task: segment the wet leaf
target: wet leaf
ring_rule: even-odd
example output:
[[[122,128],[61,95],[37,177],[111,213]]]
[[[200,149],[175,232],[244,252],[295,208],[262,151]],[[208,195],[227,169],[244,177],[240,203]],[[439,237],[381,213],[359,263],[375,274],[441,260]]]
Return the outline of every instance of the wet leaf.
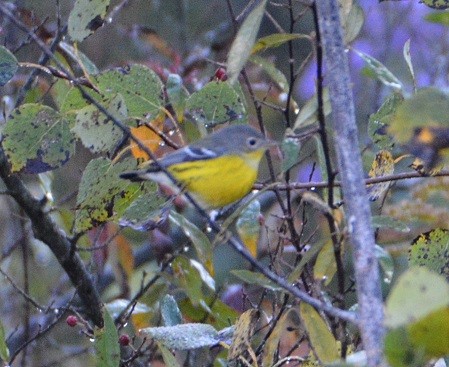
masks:
[[[368,130],[369,135],[374,144],[376,144],[379,149],[390,149],[394,145],[394,141],[391,135],[389,135],[387,129],[399,105],[404,101],[404,97],[400,93],[394,92],[384,102],[377,112],[371,115],[369,119]]]
[[[328,241],[323,247],[319,253],[316,260],[315,264],[313,268],[314,274],[315,279],[323,281],[325,285],[329,285],[333,278],[337,270],[337,266],[336,266],[334,250],[333,246],[332,241]]]
[[[97,29],[103,25],[107,10],[111,0],[76,0],[74,6],[69,15],[68,22],[68,32],[73,41],[82,41],[90,35]]]
[[[283,159],[282,162],[282,172],[285,172],[294,167],[298,162],[299,155],[301,147],[300,141],[292,137],[286,136],[282,142],[281,147]]]
[[[293,131],[313,124],[318,121],[318,100],[316,94],[310,99],[309,99],[301,109],[294,123]],[[327,116],[331,113],[331,108],[329,92],[328,88],[323,89],[323,105],[324,115]]]
[[[191,241],[194,246],[199,259],[201,263],[205,265],[208,270],[213,270],[213,265],[212,261],[213,249],[212,245],[208,237],[195,225],[183,216],[181,214],[171,211],[169,215],[169,220],[174,224],[178,226]]]
[[[169,349],[184,350],[189,350],[204,347],[210,347],[219,344],[221,340],[218,332],[211,325],[197,323],[193,324],[182,324],[173,326],[161,327],[152,327],[139,330],[141,334],[148,336],[161,343]]]
[[[253,257],[257,257],[257,249],[261,226],[260,225],[259,219],[262,214],[261,214],[259,201],[253,199],[248,206],[247,205],[240,215],[236,223],[236,229],[243,243]]]
[[[409,252],[409,264],[412,266],[423,266],[435,272],[444,276],[449,280],[449,230],[438,228],[427,232],[423,233],[413,240]]]
[[[388,216],[385,216],[380,215],[376,216],[372,216],[372,226],[375,228],[388,228],[405,233],[409,233],[410,231],[410,227],[404,222],[392,217]]]
[[[161,343],[157,343],[160,350],[166,367],[180,367],[180,366],[177,360],[172,352]]]
[[[340,358],[338,351],[337,342],[324,321],[317,311],[311,306],[301,301],[300,308],[300,314],[309,337],[309,340],[313,347],[313,350],[319,360],[323,363],[332,363]]]
[[[146,192],[147,184],[131,183],[119,178],[119,174],[130,170],[135,169],[135,161],[130,159],[114,164],[106,158],[98,158],[90,161],[83,173],[77,198],[77,209],[74,229],[76,233],[85,231],[101,223],[120,217],[126,208],[139,196]],[[154,189],[154,184],[149,187]]]
[[[10,354],[8,346],[6,342],[6,337],[5,330],[3,324],[4,323],[0,323],[0,359],[4,361],[8,361],[10,357]]]
[[[258,285],[258,286],[274,291],[278,291],[282,290],[282,288],[266,277],[263,274],[254,272],[247,270],[232,270],[231,273],[240,279],[244,282],[248,284]]]
[[[402,90],[402,84],[396,76],[379,61],[373,57],[365,53],[355,49],[351,49],[364,60],[370,73],[377,79],[385,85],[392,88],[396,90]]]
[[[390,125],[388,131],[399,143],[404,144],[411,140],[418,128],[449,127],[449,97],[444,93],[436,89],[430,88],[426,88],[417,91],[415,95],[401,103],[398,107],[394,116],[390,121]]]
[[[68,121],[58,112],[47,106],[35,104],[24,104],[13,111],[4,128],[2,145],[11,164],[12,171],[15,172],[23,170],[29,173],[38,173],[45,172],[60,167],[68,161],[73,154],[75,149],[74,138],[70,131]]]
[[[246,311],[241,315],[236,323],[231,345],[228,354],[228,363],[231,365],[241,356],[247,351],[251,344],[251,337],[253,336],[255,327],[260,316],[260,311],[256,309],[251,309]]]
[[[102,329],[94,328],[95,346],[97,361],[96,367],[117,367],[120,363],[120,347],[118,341],[118,333],[116,327],[112,318],[109,314],[106,309],[103,310],[104,326]]]
[[[164,105],[163,85],[157,74],[147,67],[143,65],[133,65],[129,67],[120,68],[109,70],[95,77],[96,86],[107,99],[114,98],[118,93],[122,96],[127,108],[129,118],[153,120],[160,112]]]
[[[386,150],[382,150],[376,154],[376,156],[372,164],[369,174],[369,178],[376,178],[388,176],[393,174],[394,170],[394,160],[392,154]],[[368,191],[370,200],[373,201],[377,200],[380,197],[387,191],[391,183],[387,181],[375,184],[371,184],[366,187]]]
[[[423,267],[412,267],[399,277],[391,292],[386,302],[385,323],[388,327],[393,328],[410,324],[419,320],[434,311],[449,305],[449,285],[443,277]]]
[[[120,217],[119,224],[124,227],[129,227],[139,231],[147,231],[154,228],[160,220],[164,218],[164,204],[166,203],[166,199],[159,193],[155,183],[151,182],[145,183],[147,192],[143,192],[128,206]]]
[[[162,298],[160,307],[161,311],[161,314],[164,326],[174,326],[182,323],[182,316],[175,299],[173,296],[167,294]]]
[[[288,93],[289,89],[289,84],[284,74],[277,68],[273,62],[267,59],[257,56],[251,56],[249,61],[261,67],[264,72],[270,77],[283,92]]]
[[[186,101],[189,96],[187,89],[183,86],[182,79],[179,75],[175,74],[170,74],[167,79],[166,85],[166,89],[169,101],[173,108],[176,114],[177,119],[179,122],[183,122],[184,116],[184,112]]]
[[[449,8],[449,1],[447,0],[422,0],[421,2],[431,8],[442,10],[447,9]]]
[[[234,122],[243,123],[247,122],[247,113],[244,104],[236,90],[227,82],[216,81],[212,81],[196,92],[189,97],[186,102],[186,111],[196,123],[207,127],[211,127],[228,122]]]
[[[227,60],[227,71],[230,84],[234,84],[236,82],[241,71],[248,59],[251,53],[252,48],[255,43],[256,39],[264,13],[267,1],[268,0],[261,0],[254,8],[243,22],[231,46]]]
[[[16,58],[8,49],[3,46],[0,46],[0,86],[4,86],[10,80],[11,80],[17,71],[18,67],[18,62]]]
[[[251,53],[253,55],[259,52],[265,51],[269,48],[278,47],[286,43],[297,39],[304,38],[308,39],[311,38],[307,35],[302,34],[284,33],[276,33],[261,38],[257,40],[257,41],[252,48]]]
[[[77,113],[75,125],[72,130],[80,139],[84,146],[94,153],[107,152],[112,152],[123,138],[123,131],[93,105],[90,105],[83,108]],[[119,120],[122,120],[127,117],[127,111],[122,97],[118,95],[104,105],[110,114]]]

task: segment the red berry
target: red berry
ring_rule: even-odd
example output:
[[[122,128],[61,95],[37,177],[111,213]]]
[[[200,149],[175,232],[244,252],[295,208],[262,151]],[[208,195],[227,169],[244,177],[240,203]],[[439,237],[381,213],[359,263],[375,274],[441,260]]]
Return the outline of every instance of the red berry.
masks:
[[[67,325],[71,327],[75,327],[78,323],[78,318],[76,316],[72,315],[71,315],[67,317],[66,320]]]
[[[122,346],[128,346],[130,343],[130,339],[129,335],[125,334],[121,334],[123,335],[120,335],[119,340],[119,344]]]
[[[220,67],[215,72],[214,76],[217,80],[222,81],[226,81],[228,78],[226,71],[224,68]]]

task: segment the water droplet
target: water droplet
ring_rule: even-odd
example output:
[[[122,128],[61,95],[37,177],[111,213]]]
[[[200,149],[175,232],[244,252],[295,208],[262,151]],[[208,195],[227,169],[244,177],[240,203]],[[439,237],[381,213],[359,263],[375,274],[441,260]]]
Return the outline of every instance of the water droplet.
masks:
[[[209,233],[211,233],[212,232],[212,228],[209,226],[206,227],[206,232]]]
[[[188,252],[189,250],[189,246],[185,246],[183,249],[184,252]]]

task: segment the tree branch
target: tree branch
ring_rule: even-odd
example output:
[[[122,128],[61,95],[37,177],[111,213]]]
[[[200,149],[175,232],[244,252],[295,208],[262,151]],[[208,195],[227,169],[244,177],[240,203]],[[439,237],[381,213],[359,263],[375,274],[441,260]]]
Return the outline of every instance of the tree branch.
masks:
[[[363,184],[363,173],[361,157],[357,149],[359,145],[357,134],[353,99],[350,84],[348,60],[344,48],[342,30],[339,17],[339,6],[337,0],[321,0],[316,2],[320,31],[327,67],[327,76],[330,92],[332,111],[332,120],[335,133],[334,144],[336,149],[344,196],[350,237],[353,247],[355,272],[359,310],[359,325],[363,344],[367,354],[367,365],[371,367],[383,365],[383,339],[384,335],[383,320],[383,308],[380,284],[379,267],[374,252],[375,245],[373,232],[371,226],[371,215],[368,203],[366,190]]]
[[[33,197],[19,178],[10,172],[8,160],[2,148],[0,151],[0,175],[11,195],[31,220],[35,237],[48,245],[51,250],[69,277],[76,289],[84,305],[86,314],[93,322],[97,327],[103,327],[103,319],[101,311],[102,302],[91,278],[78,254],[71,252],[71,244],[66,235],[55,224],[48,213],[45,211],[41,202]]]

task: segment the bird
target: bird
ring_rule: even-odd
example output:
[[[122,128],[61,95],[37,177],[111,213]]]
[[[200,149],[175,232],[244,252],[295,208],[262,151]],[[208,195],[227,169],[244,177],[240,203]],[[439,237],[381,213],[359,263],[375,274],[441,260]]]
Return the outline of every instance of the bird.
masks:
[[[221,208],[242,199],[250,192],[257,178],[260,163],[265,152],[270,147],[277,143],[267,138],[260,132],[247,124],[235,124],[223,128],[193,143],[166,155],[156,162],[152,162],[145,169],[121,173],[120,177],[133,181],[142,181],[151,180],[163,186],[169,186],[176,195],[185,190],[202,208],[208,210]],[[177,186],[164,171],[165,170],[170,173],[177,181]]]

